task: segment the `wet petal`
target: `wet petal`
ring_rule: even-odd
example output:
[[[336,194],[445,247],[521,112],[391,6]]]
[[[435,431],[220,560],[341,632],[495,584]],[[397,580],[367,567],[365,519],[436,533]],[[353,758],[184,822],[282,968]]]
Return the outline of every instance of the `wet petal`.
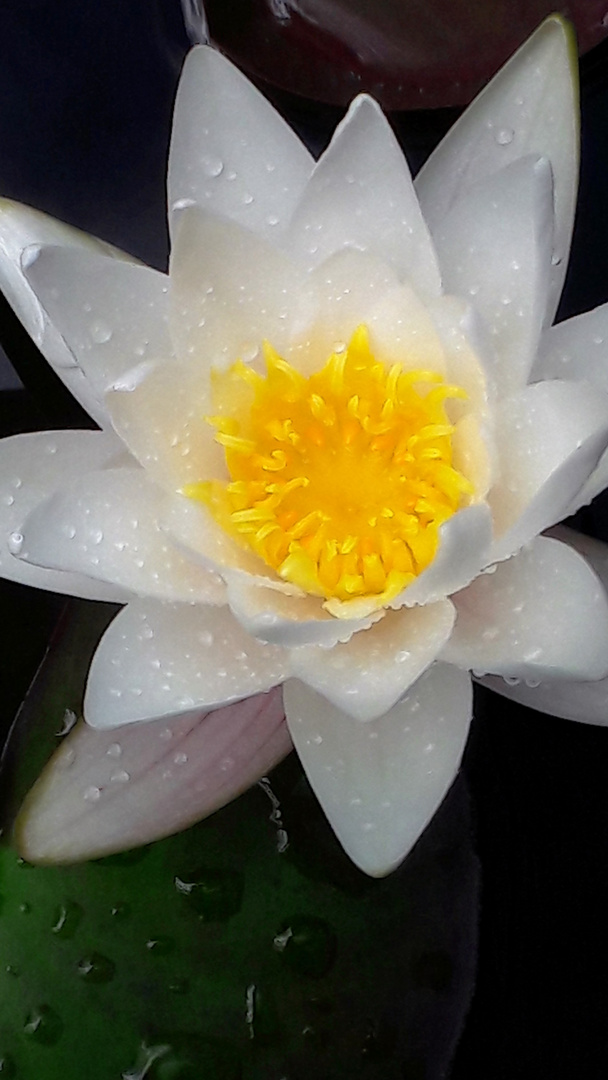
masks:
[[[471,186],[454,204],[436,231],[435,238],[445,290],[465,297],[469,296],[488,327],[499,361],[495,379],[501,393],[510,393],[526,384],[535,354],[544,318],[551,263],[553,220],[553,190],[551,170],[548,160],[527,156]]]
[[[291,673],[323,696],[342,712],[360,721],[375,720],[388,712],[437,656],[449,637],[456,613],[448,600],[422,607],[387,613],[383,620],[369,630],[356,633],[348,642],[329,649],[316,645],[305,646],[292,651],[290,661]]]
[[[305,185],[313,165],[313,159],[293,131],[253,85],[216,49],[202,47],[193,50],[186,59],[176,99],[168,178],[169,206],[172,210],[193,202],[220,216],[227,217],[271,239],[281,231]]]
[[[168,281],[167,276],[149,268],[116,260],[94,252],[55,246],[42,248],[25,271],[27,278],[52,322],[68,345],[73,365],[82,371],[100,401],[111,384],[131,368],[148,360],[171,359],[172,348],[167,329]]]
[[[270,770],[290,751],[292,744],[286,727],[280,689],[207,713],[197,713],[174,718],[169,727],[164,720],[110,731],[97,731],[82,723],[66,738],[31,791],[20,814],[16,829],[17,843],[22,856],[32,862],[70,862],[94,858],[142,845],[181,830],[225,805]]]
[[[546,325],[553,321],[566,271],[575,207],[578,176],[578,125],[577,56],[571,28],[559,15],[546,20],[481,93],[447,134],[418,175],[415,185],[425,218],[434,236],[451,206],[476,182],[530,153],[545,157],[550,161],[554,179],[555,221],[550,297],[545,316]]]
[[[435,602],[463,588],[478,574],[485,563],[491,542],[491,517],[486,505],[474,505],[459,511],[446,521],[440,528],[440,546],[432,563],[390,605],[397,608],[403,605],[412,606]]]
[[[603,726],[608,726],[608,679],[585,682],[561,680],[553,682],[549,681],[532,686],[525,683],[507,683],[504,679],[497,676],[489,676],[477,681],[489,689],[520,704],[555,717]]]
[[[502,470],[499,481],[489,495],[497,537],[490,561],[504,559],[542,531],[564,517],[574,497],[596,465],[608,441],[608,399],[587,384],[556,381],[533,384],[522,393],[503,401],[497,415],[496,434]]]
[[[557,679],[598,679],[608,674],[608,598],[599,580],[584,558],[567,545],[546,537],[537,537],[530,545],[496,568],[494,573],[481,576],[453,599],[458,614],[453,634],[442,655],[445,660],[467,669],[534,681]]]
[[[279,353],[310,324],[315,308],[308,279],[303,269],[261,238],[232,222],[213,217],[195,207],[182,212],[174,241],[171,263],[171,333],[178,355],[207,375],[212,364],[225,367],[239,358],[247,362],[255,356],[264,340],[270,340]]]
[[[424,295],[437,296],[440,291],[440,278],[434,249],[415,194],[406,161],[391,128],[376,102],[366,96],[360,96],[352,104],[346,116],[336,130],[329,146],[318,162],[292,220],[287,241],[290,247],[307,266],[313,267],[346,246],[376,254],[391,265],[400,275],[415,281],[417,290]]]
[[[227,608],[214,608],[191,604],[174,604],[143,600],[132,602],[117,615],[102,638],[92,662],[85,697],[84,715],[89,724],[97,728],[110,728],[143,720],[157,719],[217,707],[269,689],[283,681],[287,669],[284,649],[255,641],[240,626]]]
[[[68,344],[48,317],[31,287],[25,272],[30,258],[35,256],[40,245],[60,245],[81,251],[100,253],[121,260],[129,257],[109,245],[29,207],[1,198],[0,203],[0,287],[26,329],[47,360],[85,410],[103,427],[108,426],[107,416],[102,402],[78,366]]]
[[[291,735],[313,788],[337,836],[352,860],[365,872],[375,877],[387,874],[403,860],[437,810],[458,770],[469,726],[471,711],[471,689],[468,675],[448,665],[434,664],[414,685],[404,699],[380,719],[368,725],[352,719],[298,681],[290,680],[284,687],[285,708]]]
[[[223,583],[217,576],[188,560],[177,550],[159,524],[164,505],[163,493],[148,481],[143,470],[122,468],[88,473],[37,506],[24,523],[23,532],[27,560],[38,565],[80,574],[118,585],[135,594],[175,601],[194,601],[215,604],[225,602]]]
[[[35,508],[65,484],[80,477],[90,469],[99,469],[111,463],[124,449],[113,432],[79,431],[60,431],[17,435],[0,441],[0,570],[3,577],[36,587],[85,598],[122,602],[129,596],[124,589],[91,580],[78,573],[69,573],[46,569],[30,564],[14,556],[26,552],[21,538],[24,522]]]
[[[231,575],[229,579],[228,602],[235,616],[246,631],[258,639],[291,648],[297,648],[300,655],[300,646],[311,645],[320,645],[323,651],[334,646],[339,642],[346,642],[356,633],[367,628],[383,617],[383,611],[375,612],[363,619],[337,619],[329,615],[323,608],[321,598],[309,596],[294,596],[268,587],[244,575]]]

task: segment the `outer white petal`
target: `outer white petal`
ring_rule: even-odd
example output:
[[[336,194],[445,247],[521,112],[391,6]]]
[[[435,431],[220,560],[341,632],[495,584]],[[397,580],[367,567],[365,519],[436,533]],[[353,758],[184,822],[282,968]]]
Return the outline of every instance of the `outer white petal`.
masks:
[[[329,146],[318,162],[291,223],[287,244],[310,267],[314,267],[335,252],[347,246],[374,253],[387,262],[401,275],[415,281],[420,294],[434,296],[440,293],[440,278],[434,249],[415,194],[406,161],[388,122],[374,100],[363,95],[355,100],[336,130]]]
[[[136,365],[148,360],[170,359],[172,350],[167,328],[168,280],[165,275],[147,267],[120,261],[98,253],[63,247],[42,247],[25,269],[26,277],[53,323],[69,347],[72,365],[80,369],[101,401],[110,384]]]
[[[552,323],[565,276],[575,207],[578,176],[578,135],[577,58],[571,30],[560,16],[552,16],[546,20],[481,93],[447,134],[418,175],[416,187],[424,215],[433,235],[440,229],[442,220],[456,200],[476,182],[510,163],[531,153],[548,158],[552,166],[555,188],[555,226],[551,294],[545,318],[547,324]]]
[[[565,544],[546,537],[536,537],[528,547],[497,567],[494,573],[481,576],[453,599],[458,614],[453,634],[442,655],[445,660],[467,669],[534,681],[562,679],[598,679],[608,675],[608,598],[598,578],[583,557]]]
[[[532,372],[532,379],[550,379],[561,378],[588,381],[604,393],[608,392],[608,305],[603,305],[593,310],[558,324],[546,330],[541,339],[538,356]],[[608,453],[605,453],[591,476],[569,508],[568,513],[572,513],[589,502],[608,486]]]
[[[124,449],[113,432],[79,431],[60,431],[17,435],[0,441],[0,571],[3,577],[36,587],[85,598],[122,602],[129,595],[121,588],[90,580],[77,573],[68,573],[40,568],[15,557],[12,551],[24,551],[18,540],[25,520],[35,507],[65,484],[80,477],[90,469],[99,469],[110,464]]]
[[[266,338],[280,352],[310,324],[315,308],[306,271],[260,237],[233,222],[216,218],[194,207],[180,214],[171,257],[171,334],[178,354],[204,373],[213,365],[225,367],[238,359],[251,360]]]
[[[233,613],[245,630],[260,640],[282,645],[287,648],[297,648],[299,655],[302,651],[299,646],[318,645],[326,649],[347,641],[355,634],[368,628],[383,617],[384,611],[377,611],[362,619],[338,619],[329,615],[323,608],[321,599],[313,596],[293,596],[265,585],[245,574],[233,574],[228,577],[228,603]]]
[[[511,393],[526,384],[535,354],[544,318],[551,267],[553,220],[553,186],[549,161],[528,155],[472,185],[451,208],[436,231],[435,238],[445,290],[461,296],[470,296],[489,329],[500,363],[494,378],[501,394]]]
[[[123,259],[128,257],[107,244],[33,209],[2,198],[0,202],[0,287],[29,334],[77,400],[102,427],[107,426],[107,417],[102,403],[79,368],[74,366],[74,358],[68,345],[54,326],[41,306],[26,277],[23,266],[24,252],[29,256],[34,254],[38,245],[57,244],[82,251],[92,251]]]
[[[545,682],[532,686],[522,682],[516,684],[508,683],[498,676],[490,676],[479,680],[486,687],[520,704],[555,717],[603,726],[608,726],[608,679],[590,682],[568,681]]]
[[[467,735],[471,711],[471,689],[468,675],[447,665],[435,663],[415,684],[404,699],[380,719],[370,725],[355,721],[299,682],[291,680],[284,686],[284,700],[290,733],[313,788],[333,828],[351,859],[365,872],[376,877],[386,875],[402,861],[434,814],[457,773]]]
[[[192,51],[186,59],[177,95],[169,165],[168,190],[170,209],[194,202],[214,213],[229,217],[271,239],[288,219],[312,169],[313,159],[292,130],[252,84],[215,49],[201,47]]]
[[[143,725],[131,725],[121,730],[97,731],[82,723],[64,741],[29,794],[16,826],[18,848],[27,861],[48,863],[69,862],[94,858],[144,844],[183,829],[229,802],[277,764],[292,749],[285,723],[280,689],[214,711],[173,718],[169,726],[162,720]]]
[[[356,634],[346,643],[329,649],[313,645],[292,650],[290,657],[291,673],[318,692],[340,710],[359,721],[376,720],[390,710],[429,665],[434,661],[449,637],[454,623],[455,611],[450,601],[442,601],[422,607],[387,613],[382,621],[370,629]]]
[[[498,482],[490,493],[489,500],[493,513],[497,539],[493,548],[491,562],[507,557],[536,535],[565,516],[574,497],[595,467],[608,442],[608,399],[588,384],[556,381],[535,384],[504,401],[496,417],[496,435],[502,470]]]
[[[176,601],[192,601],[216,604],[225,602],[225,588],[218,576],[185,558],[160,528],[159,519],[164,507],[164,494],[147,480],[144,470],[121,468],[89,473],[59,491],[34,509],[23,525],[23,552],[27,552],[27,560],[38,565],[80,574],[118,585],[135,594]]]
[[[190,713],[202,708],[209,709],[248,697],[277,685],[287,676],[286,653],[276,646],[259,643],[245,633],[227,608],[214,608],[191,604],[173,604],[144,600],[131,603],[118,614],[104,635],[93,659],[86,690],[84,712],[86,720],[95,728],[114,727],[133,722]]]

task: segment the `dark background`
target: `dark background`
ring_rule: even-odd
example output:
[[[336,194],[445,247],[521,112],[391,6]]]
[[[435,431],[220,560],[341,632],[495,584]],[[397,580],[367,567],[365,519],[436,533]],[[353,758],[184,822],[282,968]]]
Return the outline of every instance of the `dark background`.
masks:
[[[483,873],[477,989],[453,1067],[451,1080],[535,1078],[602,1080],[608,1075],[608,940],[608,731],[547,718],[481,692],[463,769],[472,795],[477,845]],[[102,6],[68,0],[17,0],[0,4],[0,193],[31,203],[106,238],[159,267],[165,262],[164,173],[173,95],[186,42],[177,2],[166,0],[104,0]],[[583,152],[580,199],[572,261],[560,317],[592,307],[608,299],[608,47],[606,43],[586,56],[582,65]],[[0,659],[0,722],[9,723],[40,658],[62,603],[59,599],[3,582],[0,594],[3,635]],[[0,433],[81,423],[83,418],[45,368],[7,310],[0,308],[0,336],[27,389],[0,392]],[[396,115],[394,121],[414,167],[418,166],[456,114],[437,112]],[[328,138],[339,112],[284,99],[282,105],[316,148]],[[605,536],[607,515],[600,501],[582,516],[581,527]]]

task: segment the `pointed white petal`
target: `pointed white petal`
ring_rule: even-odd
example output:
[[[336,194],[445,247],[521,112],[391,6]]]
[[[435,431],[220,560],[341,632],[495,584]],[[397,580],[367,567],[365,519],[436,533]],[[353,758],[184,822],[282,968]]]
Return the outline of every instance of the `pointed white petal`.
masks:
[[[316,308],[306,272],[261,238],[232,222],[216,218],[194,207],[180,214],[171,259],[171,333],[178,355],[206,374],[212,365],[225,367],[240,358],[248,362],[256,353],[265,339],[280,352],[309,325]]]
[[[490,689],[522,705],[559,718],[608,727],[608,679],[586,682],[560,680],[553,682],[545,682],[532,686],[523,682],[509,683],[497,676],[489,676],[477,681]]]
[[[170,211],[195,202],[215,214],[230,218],[271,239],[284,225],[304,187],[313,165],[313,159],[292,130],[252,84],[224,57],[212,48],[202,47],[193,50],[186,59],[176,100],[169,166],[168,193]]]
[[[148,481],[143,470],[122,468],[89,473],[67,486],[61,488],[49,499],[38,505],[28,517],[23,526],[23,552],[27,552],[27,561],[38,565],[79,574],[118,585],[135,594],[170,600],[217,604],[225,602],[225,588],[218,576],[185,558],[160,528],[159,519],[164,507],[164,494]]]
[[[298,648],[291,653],[290,666],[292,674],[321,694],[337,708],[359,721],[375,720],[387,713],[436,658],[448,639],[454,623],[455,613],[450,601],[442,601],[422,607],[388,612],[383,620],[369,630],[356,633],[348,642],[329,649],[314,645]]]
[[[377,611],[365,618],[357,619],[338,619],[331,616],[323,608],[321,599],[313,596],[292,596],[266,586],[244,575],[231,575],[229,579],[228,602],[233,613],[245,630],[258,639],[301,651],[300,646],[322,646],[321,651],[349,640],[356,633],[369,627],[383,617],[383,611]]]
[[[125,449],[112,432],[80,431],[60,431],[18,435],[0,441],[0,572],[3,577],[32,586],[86,598],[122,602],[129,596],[124,589],[93,581],[78,574],[44,569],[27,563],[13,553],[21,554],[26,550],[21,539],[24,522],[33,509],[65,484],[78,478],[89,469],[104,468]]]
[[[471,691],[469,675],[447,665],[435,663],[414,685],[404,699],[380,719],[368,725],[355,721],[299,682],[291,679],[284,687],[284,701],[290,733],[313,788],[337,836],[352,860],[365,872],[375,877],[387,874],[402,861],[429,822],[444,797],[458,769],[467,736],[471,712]]]
[[[107,426],[107,417],[102,403],[78,368],[68,345],[54,326],[41,306],[25,275],[23,262],[35,254],[39,245],[60,245],[82,251],[93,251],[122,260],[128,257],[107,244],[33,209],[5,199],[0,199],[0,287],[26,329],[45,357],[79,402],[102,427]]]
[[[608,399],[588,384],[554,380],[529,386],[521,393],[503,401],[496,417],[496,435],[502,470],[500,477],[489,496],[497,536],[490,561],[496,561],[507,557],[536,535],[564,517],[574,497],[595,467],[608,442]]]
[[[106,728],[217,707],[265,691],[282,682],[286,675],[286,653],[277,646],[259,643],[245,633],[227,608],[214,608],[192,604],[173,604],[142,600],[131,603],[118,614],[104,635],[92,661],[85,697],[84,716],[93,727]]]
[[[109,385],[131,368],[147,360],[169,359],[172,352],[167,326],[168,280],[166,276],[147,267],[120,261],[98,253],[63,247],[43,247],[25,269],[26,277],[51,320],[69,347],[72,364],[82,371],[101,401]]]
[[[17,843],[23,857],[34,863],[60,863],[95,858],[145,844],[183,829],[220,808],[273,768],[293,748],[285,723],[280,689],[211,712],[173,718],[169,727],[164,720],[103,732],[81,723],[64,741],[28,796],[16,825]]]
[[[376,254],[391,265],[401,276],[411,278],[422,295],[437,296],[440,291],[440,280],[435,253],[415,195],[407,163],[388,122],[375,102],[370,97],[360,96],[352,104],[346,116],[336,130],[329,147],[321,157],[293,217],[287,240],[290,247],[309,267],[314,267],[335,252],[347,246]]]
[[[491,515],[485,503],[468,507],[456,513],[441,526],[438,552],[429,567],[391,603],[391,607],[423,605],[442,599],[463,588],[478,575],[486,561],[491,542]]]
[[[608,393],[608,304],[548,328],[542,336],[538,355],[531,377],[539,380],[559,378],[588,381],[604,393]],[[608,453],[604,453],[597,467],[569,507],[567,513],[571,514],[588,503],[608,486]]]
[[[490,332],[500,363],[495,376],[501,394],[513,392],[526,384],[543,324],[551,265],[553,218],[553,187],[550,163],[545,159],[527,156],[472,185],[452,207],[437,229],[435,239],[445,291],[471,299]]]
[[[368,323],[372,348],[377,356],[386,365],[401,363],[404,370],[421,369],[430,370],[442,375],[446,374],[446,360],[445,353],[428,306],[422,303],[410,285],[405,283],[387,291],[370,313]]]
[[[577,58],[571,30],[560,16],[552,16],[546,20],[474,101],[433,153],[417,177],[416,188],[425,218],[434,236],[451,206],[473,184],[504,166],[530,153],[549,158],[553,172],[555,189],[555,225],[551,295],[545,318],[548,325],[552,322],[563,284],[568,258],[575,205],[578,175],[578,123]]]
[[[608,674],[608,598],[599,580],[584,558],[567,545],[546,537],[536,537],[528,547],[497,567],[494,573],[481,576],[453,599],[458,614],[453,634],[442,655],[447,662],[485,674],[490,673],[537,681],[561,679],[598,679]]]

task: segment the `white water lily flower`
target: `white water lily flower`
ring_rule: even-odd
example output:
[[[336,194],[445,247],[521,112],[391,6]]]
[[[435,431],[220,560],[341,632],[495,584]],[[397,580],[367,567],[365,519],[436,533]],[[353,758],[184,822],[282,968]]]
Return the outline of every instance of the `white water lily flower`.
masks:
[[[19,436],[2,444],[3,574],[35,585],[126,604],[101,639],[89,673],[85,717],[97,730],[153,720],[167,737],[199,727],[214,733],[194,744],[184,810],[153,828],[160,834],[233,796],[287,750],[270,690],[281,683],[290,736],[337,836],[354,861],[369,874],[386,874],[402,860],[441,802],[459,766],[471,715],[471,671],[514,681],[584,686],[608,676],[608,599],[598,576],[576,547],[542,533],[604,488],[608,468],[608,365],[589,359],[588,340],[608,331],[606,308],[551,330],[569,251],[577,178],[575,61],[562,19],[549,18],[463,115],[413,183],[390,126],[372,98],[357,98],[317,164],[263,97],[218,52],[200,46],[187,59],[177,98],[169,174],[172,252],[168,277],[21,206],[2,205],[0,247],[6,293],[40,347],[103,431]],[[101,850],[124,813],[140,823],[125,840],[149,839],[142,822],[163,802],[158,775],[126,802],[115,803],[111,778],[94,785],[89,769],[86,824],[66,831],[64,821],[82,815],[84,774],[70,784],[57,772],[32,801],[20,832],[29,858],[70,858]],[[255,734],[243,733],[243,711],[231,706],[218,754],[218,708],[262,694],[273,706],[252,708]],[[205,805],[201,794],[211,761],[229,776]],[[160,737],[153,726],[133,728],[136,749]]]

